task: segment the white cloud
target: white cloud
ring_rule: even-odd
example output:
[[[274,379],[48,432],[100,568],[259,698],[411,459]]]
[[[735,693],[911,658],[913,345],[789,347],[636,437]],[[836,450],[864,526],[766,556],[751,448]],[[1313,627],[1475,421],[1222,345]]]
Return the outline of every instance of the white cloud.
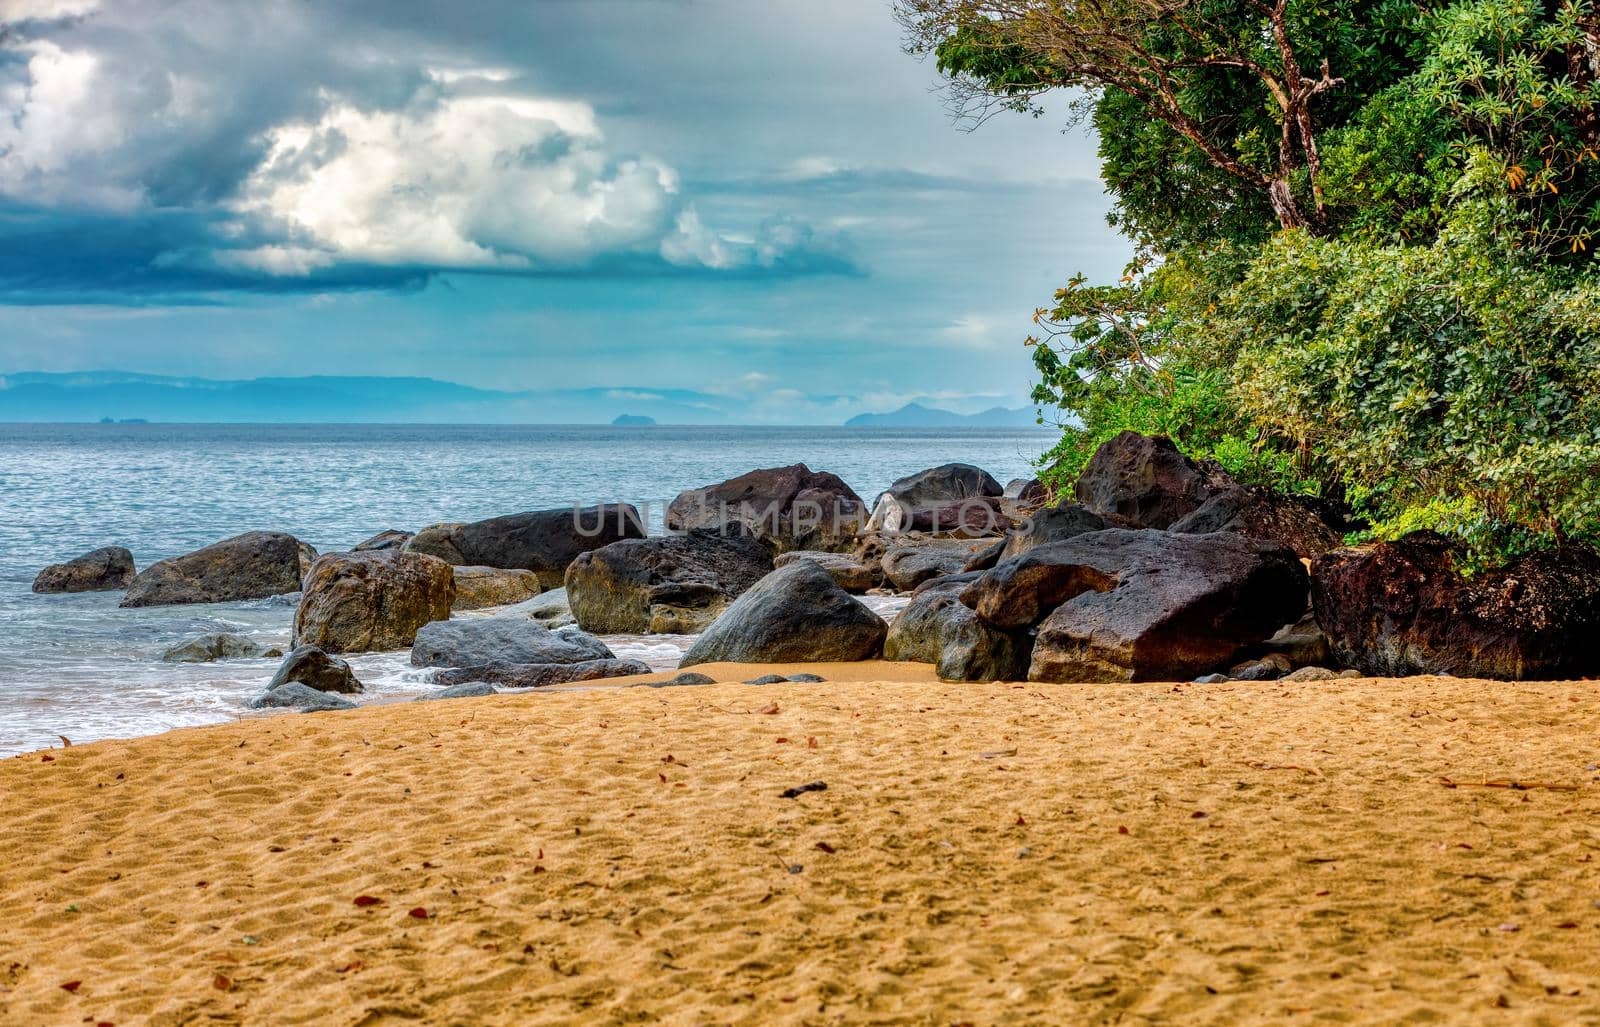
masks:
[[[99,7],[99,0],[0,0],[0,22],[13,22],[33,19],[48,20],[76,17],[92,12]]]

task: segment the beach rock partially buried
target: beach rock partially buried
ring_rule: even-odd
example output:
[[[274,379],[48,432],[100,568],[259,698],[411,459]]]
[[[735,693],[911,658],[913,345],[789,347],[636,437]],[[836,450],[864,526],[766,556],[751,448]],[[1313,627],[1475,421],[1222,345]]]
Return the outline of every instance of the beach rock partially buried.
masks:
[[[442,688],[435,692],[417,697],[414,701],[418,702],[491,696],[497,694],[497,689],[487,682],[475,681]]]
[[[495,663],[568,664],[600,659],[614,659],[614,654],[603,642],[584,632],[568,630],[554,632],[526,617],[501,615],[434,622],[418,630],[411,652],[411,665],[422,667],[483,667]]]
[[[542,588],[561,588],[566,569],[578,555],[624,539],[646,536],[638,510],[627,504],[608,504],[582,508],[571,507],[514,514],[471,523],[434,525],[423,529],[405,544],[406,550],[434,555],[454,565],[530,570],[537,574]]]
[[[579,626],[590,632],[607,633],[694,634],[703,630],[737,597],[774,569],[769,548],[748,534],[720,534],[706,529],[683,534],[623,541],[577,556],[565,576],[568,601]]]
[[[166,650],[161,658],[166,662],[200,663],[231,659],[266,658],[283,656],[281,650],[264,646],[242,635],[224,632],[215,632],[192,637]]]
[[[401,650],[412,644],[418,630],[428,623],[448,619],[455,596],[452,568],[442,561],[419,553],[392,549],[357,553],[336,553],[323,556],[314,563],[294,618],[296,645],[313,645],[331,653]]]
[[[316,552],[290,535],[276,532],[250,532],[219,542],[196,551],[150,565],[134,579],[120,605],[127,608],[166,605],[227,602],[265,598],[299,591],[303,580],[302,560],[308,550],[312,555]]]
[[[699,638],[680,662],[682,668],[710,662],[810,662],[867,660],[879,655],[888,626],[871,610],[837,586],[825,570],[811,561],[798,561],[772,572],[736,600]]]
[[[798,550],[779,555],[774,561],[774,567],[781,567],[800,560],[807,560],[817,564],[827,571],[839,587],[850,593],[859,594],[881,586],[883,579],[881,565],[870,566],[846,555],[810,550]]]
[[[1003,496],[1004,489],[990,474],[971,464],[951,463],[917,472],[893,482],[877,500],[866,530],[894,532],[913,530],[931,530],[916,523],[919,513],[926,523],[928,513],[935,508],[943,509],[945,523],[961,520],[961,501],[976,498]]]
[[[284,660],[266,687],[269,692],[292,682],[300,683],[321,692],[345,694],[358,694],[365,690],[346,661],[330,655],[314,645],[303,645],[292,651]]]
[[[927,581],[962,572],[970,559],[985,547],[983,543],[964,540],[906,538],[891,541],[881,563],[885,577],[892,586],[902,592],[911,591]]]
[[[108,546],[83,554],[64,563],[47,566],[37,574],[31,589],[36,593],[77,593],[126,589],[136,577],[133,557],[128,549],[118,546]]]
[[[987,572],[964,590],[961,600],[989,625],[1008,631],[1038,625],[1029,674],[1030,680],[1068,682],[1187,680],[1226,667],[1241,649],[1264,641],[1282,624],[1286,613],[1305,608],[1307,582],[1303,566],[1290,548],[1231,534],[1185,535],[1153,530],[1109,529],[1038,547]]]
[[[455,588],[455,598],[452,605],[453,611],[466,611],[511,605],[525,601],[540,594],[541,586],[537,574],[528,570],[485,567],[455,566],[452,570]]]
[[[1104,516],[1115,516],[1128,526],[1165,529],[1200,508],[1216,491],[1215,484],[1200,466],[1183,455],[1170,439],[1125,431],[1101,445],[1083,471],[1075,486],[1075,498],[1092,512]]]
[[[252,709],[297,709],[303,712],[314,712],[357,709],[356,704],[338,695],[320,691],[298,682],[292,682],[267,690],[248,702],[247,706]]]
[[[437,674],[435,680],[442,685],[454,685],[469,682],[486,682],[509,688],[529,688],[646,674],[652,670],[648,665],[636,660],[605,658],[569,663],[532,663],[492,662],[485,665],[443,669]]]
[[[1456,551],[1448,539],[1423,531],[1395,541],[1329,553],[1313,561],[1312,596],[1316,617],[1325,634],[1336,663],[1372,676],[1438,674],[1511,680],[1586,677],[1600,673],[1600,555],[1582,548],[1526,555],[1503,568],[1468,579],[1459,572]]]
[[[851,548],[866,514],[864,502],[839,476],[826,472],[815,472],[802,463],[785,467],[757,470],[717,484],[685,491],[673,500],[665,515],[666,526],[675,532],[701,528],[725,533],[739,527],[768,542],[778,552],[800,549],[846,551]]]
[[[935,663],[940,678],[949,681],[1021,681],[1027,677],[1033,640],[1027,630],[1004,631],[986,624],[960,601],[961,592],[980,577],[980,573],[966,573],[932,580],[918,588],[911,601],[890,625],[884,647],[885,660]]]

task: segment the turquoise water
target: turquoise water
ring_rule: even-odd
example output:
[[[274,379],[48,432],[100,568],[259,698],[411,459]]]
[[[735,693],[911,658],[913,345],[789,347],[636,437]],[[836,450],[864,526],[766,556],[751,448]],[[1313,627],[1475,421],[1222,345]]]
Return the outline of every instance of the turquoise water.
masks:
[[[234,719],[274,670],[276,661],[253,660],[177,666],[159,661],[164,649],[198,632],[229,629],[277,646],[288,642],[293,600],[133,610],[117,609],[120,593],[36,597],[28,589],[40,568],[104,545],[125,545],[140,567],[248,530],[286,530],[325,552],[344,549],[379,531],[604,500],[639,503],[657,527],[666,504],[677,492],[755,469],[799,462],[838,474],[869,502],[897,476],[957,460],[983,466],[1001,481],[1028,475],[1030,461],[1052,441],[1049,432],[1029,429],[920,429],[472,426],[0,425],[0,756],[59,743],[57,734],[80,742]],[[430,687],[401,653],[356,658],[357,673],[379,700],[424,692]],[[613,639],[617,652],[669,667],[682,647],[670,639]]]

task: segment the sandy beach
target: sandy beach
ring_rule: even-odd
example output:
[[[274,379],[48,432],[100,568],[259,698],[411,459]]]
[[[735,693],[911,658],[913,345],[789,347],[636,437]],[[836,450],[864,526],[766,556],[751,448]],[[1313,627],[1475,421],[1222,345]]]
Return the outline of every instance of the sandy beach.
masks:
[[[24,755],[1,762],[0,1020],[9,1023],[585,1023],[1466,1022],[1551,1023],[1600,1019],[1600,724],[1594,683],[1512,684],[1439,679],[1278,684],[1071,686],[939,684],[922,665],[815,666],[828,683],[537,693],[276,717]],[[711,675],[734,682],[770,668],[710,666]],[[828,787],[785,799],[784,790],[819,781]]]

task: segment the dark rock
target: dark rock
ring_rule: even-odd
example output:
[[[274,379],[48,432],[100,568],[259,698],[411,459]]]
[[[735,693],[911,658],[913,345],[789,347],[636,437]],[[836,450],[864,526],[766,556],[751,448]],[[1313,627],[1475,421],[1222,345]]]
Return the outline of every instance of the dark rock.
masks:
[[[1342,675],[1327,668],[1316,666],[1306,666],[1298,669],[1284,676],[1281,680],[1287,682],[1312,682],[1338,679]]]
[[[926,581],[959,573],[976,553],[986,548],[983,544],[964,540],[927,540],[907,537],[894,543],[882,559],[882,567],[888,582],[901,592],[911,591]]]
[[[746,663],[853,661],[871,659],[879,654],[888,625],[868,608],[837,586],[825,570],[809,561],[799,561],[773,571],[732,603],[692,646],[679,666],[725,661]]]
[[[455,598],[452,605],[453,611],[468,611],[517,604],[540,594],[541,588],[538,575],[529,570],[465,566],[455,566],[452,570],[455,588]]]
[[[161,658],[167,662],[201,663],[229,659],[265,658],[282,656],[282,650],[268,648],[244,636],[232,633],[216,632],[192,637],[166,650]]]
[[[876,562],[869,566],[845,555],[811,550],[798,550],[779,555],[774,561],[774,567],[782,567],[798,560],[808,560],[822,566],[841,588],[854,594],[864,593],[881,585],[883,580],[881,565]]]
[[[527,663],[496,661],[481,665],[445,668],[436,675],[436,682],[442,685],[456,685],[468,682],[486,682],[508,688],[530,688],[651,673],[651,667],[639,661],[610,658],[598,658],[572,662],[550,663],[541,662]]]
[[[972,572],[931,580],[918,588],[909,605],[902,610],[890,626],[884,648],[885,660],[935,663],[940,679],[968,681],[1024,680],[1028,672],[1032,641],[1027,630],[1004,631],[986,624],[959,600],[964,589],[979,579],[980,573]]]
[[[250,709],[268,709],[273,708],[298,709],[304,712],[330,711],[356,709],[357,705],[337,695],[319,691],[300,682],[291,682],[264,692],[253,699],[247,704]]]
[[[36,593],[77,593],[99,591],[112,591],[126,589],[136,577],[133,559],[130,550],[119,546],[108,546],[90,552],[63,563],[48,566],[39,572],[32,585],[32,591]]]
[[[1292,665],[1288,659],[1280,654],[1271,654],[1263,658],[1247,661],[1230,668],[1227,673],[1230,678],[1241,681],[1263,681],[1276,680],[1283,677],[1291,671]]]
[[[577,624],[568,601],[565,587],[544,592],[539,596],[518,605],[511,610],[504,611],[507,615],[518,614],[525,614],[538,623],[552,630]]]
[[[1017,557],[1041,545],[1062,541],[1111,527],[1106,520],[1079,503],[1064,500],[1052,506],[1043,508],[1031,515],[1027,522],[1008,534],[999,556],[1000,561]]]
[[[790,799],[797,798],[801,795],[810,792],[827,790],[828,785],[822,781],[816,781],[789,788],[780,793],[780,798],[786,798]]]
[[[1048,497],[1045,487],[1036,477],[1032,479],[1014,479],[1005,486],[1003,494],[1005,498],[1016,500],[1026,504],[1043,504]]]
[[[784,675],[770,674],[766,674],[742,682],[748,685],[768,685],[782,683],[786,683],[788,679]]]
[[[1004,534],[1016,524],[1003,507],[1002,500],[992,497],[975,497],[919,507],[908,512],[901,520],[901,530],[912,530],[968,538],[993,537]]]
[[[879,497],[867,525],[868,530],[894,532],[923,529],[916,524],[919,514],[926,522],[935,509],[942,509],[944,523],[965,523],[969,515],[961,512],[961,500],[1002,496],[1004,489],[987,472],[968,464],[952,463],[918,472],[896,481]]]
[[[456,595],[451,567],[438,559],[415,552],[393,549],[355,553],[332,553],[315,561],[294,617],[296,645],[313,645],[331,653],[396,650],[410,646],[419,629],[428,623],[448,619]]]
[[[636,508],[622,504],[609,504],[578,509],[573,507],[515,514],[464,524],[442,524],[423,529],[406,544],[407,550],[428,553],[455,565],[528,570],[536,573],[543,588],[561,588],[566,569],[578,555],[627,538],[642,538],[646,535]]]
[[[1326,637],[1317,623],[1313,614],[1309,613],[1300,620],[1283,627],[1263,645],[1262,650],[1267,653],[1276,653],[1286,657],[1294,667],[1321,666],[1330,662],[1331,654]]]
[[[1326,634],[1335,661],[1373,677],[1435,674],[1515,680],[1590,677],[1600,672],[1600,554],[1578,548],[1523,556],[1501,569],[1467,579],[1459,572],[1452,544],[1438,534],[1422,532],[1392,542],[1328,553],[1313,562],[1312,593],[1316,618]]]
[[[412,533],[394,529],[389,529],[379,533],[353,547],[354,552],[379,551],[401,547],[413,537]]]
[[[440,689],[436,692],[418,697],[415,701],[430,701],[491,696],[499,693],[496,688],[487,682],[477,681],[473,681]]]
[[[665,520],[669,530],[684,531],[699,528],[728,533],[740,527],[766,541],[778,552],[800,549],[847,551],[854,543],[866,510],[861,498],[835,474],[811,471],[804,463],[791,466],[754,471],[715,485],[683,492],[670,503]]]
[[[1008,631],[1038,626],[1029,677],[1039,681],[1107,681],[1188,680],[1226,665],[1240,649],[1263,642],[1282,623],[1283,611],[1303,608],[1307,583],[1304,568],[1288,547],[1234,535],[1186,535],[1150,530],[1109,529],[1038,547],[987,572],[965,589],[961,600],[990,625]]]
[[[577,557],[566,572],[567,600],[580,626],[587,631],[612,634],[696,634],[703,630],[736,598],[774,568],[769,548],[749,535],[724,535],[704,529],[677,535],[620,541]]]
[[[820,683],[825,681],[826,679],[819,675],[808,673],[801,673],[788,676],[786,680],[795,683]]]
[[[1228,675],[1219,673],[1212,673],[1195,678],[1192,683],[1199,684],[1217,684],[1230,682],[1232,680]]]
[[[1202,467],[1181,454],[1171,440],[1126,431],[1101,445],[1089,462],[1075,486],[1075,498],[1096,515],[1121,517],[1129,526],[1165,529],[1200,508],[1217,491]]]
[[[265,598],[301,590],[304,546],[291,535],[272,532],[250,532],[206,547],[198,551],[152,564],[134,578],[120,606],[131,607],[225,602]]]
[[[289,654],[267,685],[269,692],[291,682],[299,683],[323,692],[346,694],[359,694],[365,689],[346,661],[330,655],[314,645],[302,645]]]
[[[1218,491],[1192,512],[1173,523],[1170,531],[1197,534],[1229,532],[1285,544],[1303,558],[1311,558],[1342,546],[1342,535],[1326,522],[1314,506],[1295,497],[1277,494],[1264,489],[1234,485]]]
[[[712,684],[716,683],[715,679],[707,675],[696,672],[683,672],[663,684],[674,686],[687,686]]]
[[[433,622],[417,632],[411,655],[411,665],[422,667],[481,667],[492,663],[567,664],[613,659],[614,655],[602,641],[580,631],[553,632],[528,618],[499,616]]]

